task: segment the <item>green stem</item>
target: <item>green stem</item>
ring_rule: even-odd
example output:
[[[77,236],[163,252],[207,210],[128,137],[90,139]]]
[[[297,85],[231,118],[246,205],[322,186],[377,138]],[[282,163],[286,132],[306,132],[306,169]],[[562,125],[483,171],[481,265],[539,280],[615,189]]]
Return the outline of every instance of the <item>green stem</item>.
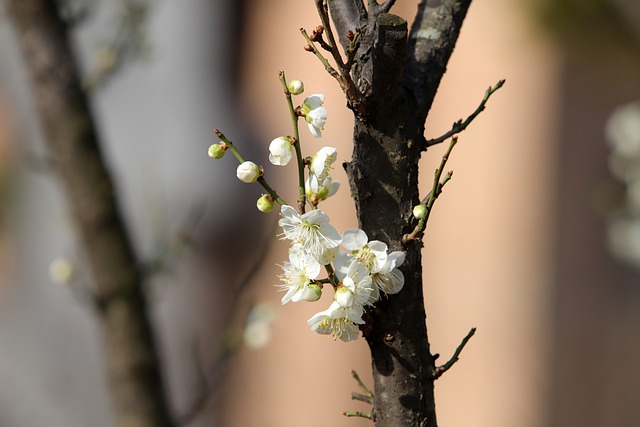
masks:
[[[295,110],[292,100],[291,93],[288,88],[284,71],[280,71],[279,76],[286,98],[290,113],[292,123],[294,140],[293,143],[295,149],[298,168],[299,188],[298,210],[300,214],[304,214],[306,200],[305,187],[304,164],[301,151],[300,142],[298,122],[298,116]]]
[[[214,132],[218,137],[223,142],[236,158],[240,164],[244,163],[245,161],[244,157],[241,155],[235,146],[222,132],[217,129],[214,129]],[[265,176],[260,176],[257,181],[279,205],[288,205],[267,182],[264,177]]]

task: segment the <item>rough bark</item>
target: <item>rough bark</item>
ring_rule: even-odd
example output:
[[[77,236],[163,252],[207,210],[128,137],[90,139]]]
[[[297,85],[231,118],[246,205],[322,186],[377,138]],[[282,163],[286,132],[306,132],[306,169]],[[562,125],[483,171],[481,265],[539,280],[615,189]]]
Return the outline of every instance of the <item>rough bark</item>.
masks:
[[[413,240],[403,247],[402,237],[414,228],[411,212],[413,206],[419,204],[418,183],[418,163],[424,144],[424,124],[471,0],[449,0],[432,9],[423,0],[408,37],[406,20],[386,12],[394,2],[386,2],[381,5],[371,1],[367,15],[354,13],[356,0],[330,0],[329,4],[337,33],[341,35],[357,26],[361,31],[361,43],[352,73],[353,78],[365,98],[366,115],[356,117],[354,129],[354,150],[351,162],[345,164],[360,226],[371,238],[388,242],[390,250],[406,250],[406,263],[401,268],[405,276],[405,286],[401,292],[377,303],[375,309],[367,313],[366,324],[363,331],[371,350],[374,382],[374,416],[377,427],[403,426],[437,427],[434,394],[435,357],[430,352],[422,287],[421,242]],[[348,43],[341,38],[344,48]]]
[[[21,47],[48,148],[48,154],[65,190],[74,224],[92,271],[96,289],[96,300],[104,341],[107,374],[113,400],[117,424],[122,427],[167,427],[173,425],[163,385],[159,360],[143,288],[143,277],[115,198],[114,186],[101,153],[94,121],[85,95],[81,87],[70,47],[66,26],[60,17],[54,0],[8,0],[7,3]]]

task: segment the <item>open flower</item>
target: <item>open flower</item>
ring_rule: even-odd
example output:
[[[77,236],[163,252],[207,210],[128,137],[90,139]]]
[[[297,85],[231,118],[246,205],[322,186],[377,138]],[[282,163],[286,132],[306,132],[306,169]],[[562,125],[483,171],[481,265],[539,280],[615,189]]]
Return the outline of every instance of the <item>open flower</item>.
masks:
[[[335,147],[323,147],[311,157],[309,168],[311,173],[317,176],[318,178],[323,179],[327,176],[333,164],[337,158],[337,151]]]
[[[387,259],[373,271],[371,275],[374,287],[379,289],[386,294],[396,294],[403,288],[405,279],[403,273],[398,268],[405,262],[405,253],[401,251],[394,251],[388,255]]]
[[[334,301],[327,310],[317,313],[308,320],[308,324],[314,332],[325,335],[332,335],[334,339],[339,338],[343,341],[349,341],[357,339],[359,335],[359,330],[356,324],[365,322],[361,319],[357,322],[350,321],[345,314],[345,309],[341,307],[338,303]]]
[[[325,253],[338,247],[342,241],[342,238],[337,230],[333,226],[329,224],[329,218],[322,210],[314,210],[301,216],[293,207],[286,205],[282,205],[281,210],[283,218],[279,220],[279,225],[283,228],[284,234],[284,239],[288,239],[301,246],[305,252],[314,256],[318,261],[324,265],[328,264]]]
[[[269,146],[269,152],[270,150],[269,158],[270,162],[275,165],[282,166],[287,165],[293,157],[293,151],[292,146],[291,139],[286,137],[279,137],[272,140]]]
[[[362,317],[364,311],[364,307],[371,304],[376,300],[371,298],[373,290],[372,285],[372,279],[367,268],[359,262],[352,262],[347,271],[346,276],[342,279],[341,284],[336,291],[334,295],[334,300],[340,304],[340,306],[346,310],[346,314],[350,321],[358,322],[356,321]]]
[[[310,174],[305,183],[305,192],[308,198],[312,201],[320,201],[325,200],[336,193],[340,186],[340,181],[333,181],[331,177],[327,176],[324,180],[320,181],[316,175]]]
[[[342,245],[351,252],[355,259],[371,271],[377,271],[387,259],[387,244],[377,240],[368,241],[368,237],[364,231],[357,228],[346,229],[343,235],[343,240]]]
[[[295,245],[289,250],[289,262],[285,262],[282,267],[284,272],[279,276],[283,283],[278,285],[282,290],[286,290],[286,293],[282,299],[282,304],[288,303],[289,301],[296,302],[303,300],[312,301],[318,300],[321,294],[317,285],[310,286],[312,280],[316,279],[320,272],[321,268],[317,260],[310,254],[304,252],[301,246]]]
[[[314,94],[305,99],[301,107],[301,111],[307,122],[310,131],[313,136],[317,138],[321,137],[321,130],[323,129],[327,119],[327,110],[322,106],[324,102],[324,94]]]

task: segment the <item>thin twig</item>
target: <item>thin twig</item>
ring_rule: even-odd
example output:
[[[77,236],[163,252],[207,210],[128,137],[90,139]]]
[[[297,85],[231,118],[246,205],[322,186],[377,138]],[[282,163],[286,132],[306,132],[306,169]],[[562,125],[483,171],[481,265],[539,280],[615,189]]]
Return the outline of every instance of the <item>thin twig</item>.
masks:
[[[351,396],[352,400],[356,400],[360,401],[373,405],[373,396],[367,396],[359,393],[353,392],[352,392]]]
[[[344,70],[346,70],[345,64],[339,51],[337,45],[330,22],[327,4],[326,5],[326,0],[315,0],[316,7],[319,15],[321,19],[322,24],[327,34],[328,40],[330,47],[330,51],[338,67],[342,70],[341,74],[344,74]]]
[[[341,84],[342,84],[341,78],[339,73],[332,67],[328,61],[317,48],[304,28],[301,28],[300,31],[303,36],[312,50],[311,50],[315,55],[321,62],[325,68],[325,70]]]
[[[443,135],[437,138],[427,140],[424,149],[442,142],[455,135],[465,130],[470,123],[483,111],[490,96],[504,85],[505,81],[504,79],[498,82],[495,86],[488,88],[479,106],[465,121],[459,120],[453,124],[452,129]]]
[[[361,389],[363,390],[365,395],[369,397],[373,397],[374,395],[364,384],[355,370],[351,369],[351,374],[354,379],[358,384]]]
[[[424,218],[420,219],[418,223],[412,232],[404,235],[402,239],[403,244],[407,244],[409,241],[414,240],[424,231],[434,204],[436,200],[442,192],[443,188],[452,177],[453,171],[446,172],[447,173],[442,181],[440,181],[442,174],[451,153],[458,140],[458,136],[454,136],[447,150],[443,156],[439,167],[435,172],[431,191],[420,203],[426,207],[426,214]]]
[[[457,362],[462,351],[470,339],[476,332],[476,328],[474,326],[464,338],[449,361],[448,361],[443,365],[436,367],[433,373],[434,380],[437,379],[447,371]]]
[[[343,415],[347,417],[358,417],[365,418],[370,420],[374,420],[373,419],[372,413],[363,412],[359,411],[351,412],[345,412],[347,411],[343,412]]]

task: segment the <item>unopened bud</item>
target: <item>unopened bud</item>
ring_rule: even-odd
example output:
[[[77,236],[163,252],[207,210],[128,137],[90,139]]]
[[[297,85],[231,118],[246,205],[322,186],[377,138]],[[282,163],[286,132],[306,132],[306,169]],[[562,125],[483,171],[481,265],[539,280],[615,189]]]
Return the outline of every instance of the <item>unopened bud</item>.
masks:
[[[336,290],[334,294],[334,300],[343,308],[348,308],[352,306],[354,301],[355,297],[354,293],[349,289],[343,286],[339,286]]]
[[[425,219],[427,214],[427,209],[425,205],[421,204],[414,207],[412,212],[414,217],[419,220]]]
[[[304,49],[305,51],[312,52],[314,51],[312,46],[308,44],[304,47]]]
[[[349,41],[353,41],[355,36],[354,32],[350,30],[347,33],[347,38]]]
[[[208,153],[209,157],[216,159],[221,159],[224,155],[226,150],[226,146],[225,145],[224,148],[222,144],[213,144],[208,148]]]
[[[51,280],[56,283],[61,284],[69,284],[72,280],[75,275],[75,268],[73,263],[69,259],[62,257],[56,259],[50,264],[49,269],[49,275]]]
[[[237,177],[242,181],[246,183],[251,183],[256,182],[260,175],[260,170],[258,166],[254,163],[250,161],[246,161],[239,165],[237,169]]]
[[[294,95],[298,95],[304,92],[304,85],[302,81],[298,80],[293,80],[289,82],[287,86],[290,93]]]
[[[257,207],[261,212],[265,212],[266,213],[270,212],[274,209],[275,203],[275,202],[272,196],[268,194],[263,194],[257,201]]]
[[[322,287],[316,284],[310,284],[306,289],[303,294],[301,298],[301,299],[309,302],[313,302],[317,301],[321,298],[322,292]]]

